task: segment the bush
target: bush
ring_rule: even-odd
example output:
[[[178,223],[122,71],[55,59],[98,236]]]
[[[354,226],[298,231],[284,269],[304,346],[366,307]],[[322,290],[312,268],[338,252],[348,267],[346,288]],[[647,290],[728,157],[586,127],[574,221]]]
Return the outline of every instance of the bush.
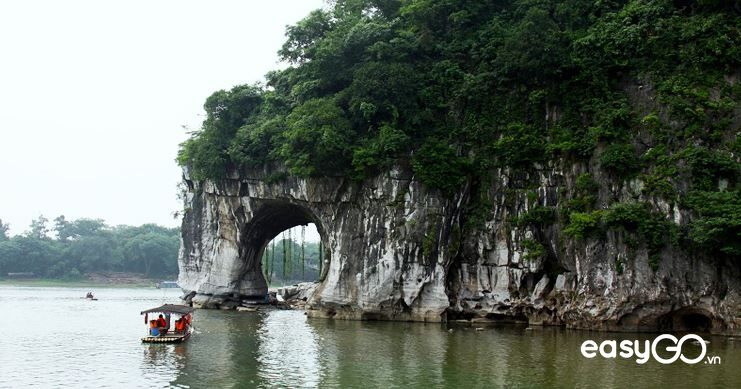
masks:
[[[429,187],[438,188],[449,195],[459,189],[465,180],[468,165],[464,159],[456,155],[455,151],[441,141],[430,139],[414,154],[412,161],[412,166],[420,181]]]
[[[652,212],[646,203],[616,203],[606,210],[596,211],[589,213],[571,213],[568,226],[563,230],[567,235],[581,239],[597,231],[612,228],[621,228],[627,232],[636,235],[638,241],[644,244],[650,255],[657,254],[659,250],[668,243],[676,243],[677,235],[677,228],[662,215]]]
[[[525,253],[523,257],[524,260],[529,261],[536,260],[544,256],[546,252],[545,247],[539,242],[535,240],[531,239],[526,239],[522,241],[522,248],[524,249]]]
[[[570,214],[568,224],[564,229],[564,233],[568,236],[574,237],[580,239],[582,239],[599,230],[602,211],[595,211],[588,213],[574,212]]]
[[[626,178],[637,171],[639,164],[633,147],[628,144],[614,144],[607,147],[602,153],[599,158],[600,166],[604,169],[618,177],[622,178]]]
[[[535,206],[523,214],[513,219],[512,223],[518,226],[542,226],[553,223],[555,219],[555,209],[552,207]]]
[[[710,191],[717,190],[718,180],[722,178],[729,180],[732,186],[735,182],[739,174],[739,164],[727,153],[720,151],[712,151],[702,147],[692,147],[684,151],[689,166],[691,170],[693,185],[696,190],[705,191]]]
[[[578,195],[592,195],[596,193],[599,187],[599,186],[589,173],[583,173],[576,177],[575,186]]]
[[[741,192],[737,191],[721,192],[714,192],[696,191],[690,193],[687,198],[687,205],[693,210],[695,214],[689,224],[689,231],[688,236],[690,240],[700,247],[714,253],[718,253],[730,256],[741,257]]]
[[[641,203],[617,203],[610,207],[608,211],[603,213],[602,220],[605,225],[609,227],[622,227],[629,231],[636,231],[641,223],[649,218],[649,213],[647,207]]]
[[[283,134],[283,142],[278,154],[286,161],[291,173],[302,176],[343,174],[349,172],[350,163],[354,138],[351,124],[344,112],[332,98],[310,100],[296,108],[286,118],[287,129]]]
[[[545,141],[542,133],[539,133],[536,128],[519,123],[509,124],[501,137],[493,146],[492,154],[498,159],[500,166],[508,166],[519,167],[528,166],[534,162],[544,161],[545,157]]]

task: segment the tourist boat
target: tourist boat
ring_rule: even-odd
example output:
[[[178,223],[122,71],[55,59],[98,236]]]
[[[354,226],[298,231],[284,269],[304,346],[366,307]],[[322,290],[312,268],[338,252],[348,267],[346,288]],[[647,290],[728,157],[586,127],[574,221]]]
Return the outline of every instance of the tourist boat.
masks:
[[[140,312],[144,317],[144,321],[147,326],[147,336],[141,338],[142,342],[147,343],[178,343],[183,342],[189,338],[193,331],[192,322],[192,316],[193,308],[183,305],[167,304]],[[164,319],[164,325],[157,325],[160,318]],[[150,314],[156,315],[153,320],[150,320]]]

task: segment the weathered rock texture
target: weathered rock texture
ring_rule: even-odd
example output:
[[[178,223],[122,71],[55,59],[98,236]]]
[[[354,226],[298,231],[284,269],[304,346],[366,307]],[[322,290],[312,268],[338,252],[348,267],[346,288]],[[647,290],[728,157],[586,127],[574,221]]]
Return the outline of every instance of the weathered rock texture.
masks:
[[[314,222],[321,235],[326,259],[319,285],[307,301],[307,312],[312,316],[348,319],[438,321],[457,319],[521,322],[603,330],[645,331],[706,329],[713,333],[738,334],[741,329],[741,274],[738,264],[667,248],[662,252],[657,271],[651,268],[645,249],[632,247],[623,233],[611,232],[606,238],[575,241],[564,236],[556,224],[543,228],[518,227],[509,221],[535,205],[558,206],[574,186],[574,180],[586,167],[572,166],[567,169],[557,166],[540,167],[537,174],[515,174],[505,170],[494,171],[487,186],[489,205],[478,213],[478,222],[472,219],[467,193],[475,193],[469,186],[456,195],[445,196],[418,183],[408,168],[400,167],[358,184],[343,178],[299,178],[280,174],[281,168],[235,172],[220,182],[191,180],[186,171],[185,216],[183,221],[179,284],[188,292],[196,292],[193,305],[209,307],[231,306],[245,297],[265,296],[267,289],[260,262],[262,251],[270,240],[288,227]],[[639,181],[620,187],[601,186],[598,203],[607,204],[609,200],[641,199],[649,201],[680,225],[689,216],[663,202],[642,198]],[[527,253],[525,240],[543,242],[543,253]]]

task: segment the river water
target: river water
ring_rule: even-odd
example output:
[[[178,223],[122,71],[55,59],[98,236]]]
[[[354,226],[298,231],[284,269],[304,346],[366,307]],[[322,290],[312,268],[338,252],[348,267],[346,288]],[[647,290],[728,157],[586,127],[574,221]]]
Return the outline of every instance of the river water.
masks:
[[[79,288],[0,287],[0,388],[52,387],[57,388],[140,388],[163,387],[218,388],[284,387],[395,387],[450,388],[543,387],[728,387],[741,387],[741,339],[704,336],[709,342],[708,355],[721,357],[721,364],[686,365],[680,361],[665,366],[652,360],[642,366],[626,359],[583,358],[579,350],[582,342],[590,338],[598,342],[609,339],[652,339],[657,335],[603,333],[520,326],[489,327],[481,331],[466,327],[441,324],[334,321],[307,318],[301,311],[244,312],[199,310],[194,313],[195,333],[188,342],[180,345],[141,344],[140,339],[147,331],[139,311],[165,303],[178,303],[179,290],[108,288],[95,290],[98,302],[81,299],[87,290]],[[687,354],[698,355],[700,346],[684,345]]]

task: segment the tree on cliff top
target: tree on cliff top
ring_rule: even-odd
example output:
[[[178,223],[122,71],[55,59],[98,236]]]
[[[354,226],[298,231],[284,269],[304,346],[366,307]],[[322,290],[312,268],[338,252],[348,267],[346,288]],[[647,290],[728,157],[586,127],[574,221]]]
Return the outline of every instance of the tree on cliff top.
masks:
[[[606,176],[618,183],[638,177],[646,184],[646,193],[682,204],[691,191],[737,190],[739,172],[736,110],[741,92],[739,80],[741,49],[741,17],[733,2],[714,1],[622,0],[597,2],[585,0],[536,1],[532,0],[486,1],[453,0],[336,0],[330,8],[315,11],[286,31],[286,41],[278,55],[291,66],[268,73],[265,85],[240,86],[213,94],[205,104],[207,116],[201,129],[181,146],[178,163],[189,166],[195,179],[223,179],[228,169],[280,162],[296,175],[346,175],[360,180],[400,161],[408,161],[421,182],[450,194],[460,191],[466,182],[484,182],[496,167],[527,171],[550,161],[584,163],[594,159]],[[693,227],[691,236],[706,242],[714,241]],[[722,220],[717,225],[735,225],[733,220]]]
[[[331,9],[316,10],[286,31],[287,39],[278,55],[292,66],[267,74],[267,85],[246,85],[216,92],[205,102],[206,118],[201,129],[182,145],[178,159],[182,165],[190,165],[196,178],[222,178],[228,168],[282,160],[295,175],[351,174],[359,178],[383,168],[391,162],[427,152],[430,142],[446,145],[460,165],[486,170],[492,166],[526,165],[540,159],[564,156],[590,157],[601,143],[629,142],[641,127],[639,112],[629,105],[624,83],[636,80],[654,83],[660,102],[668,106],[672,117],[660,117],[658,127],[682,126],[666,144],[679,149],[688,138],[725,149],[735,147],[720,135],[728,130],[739,87],[723,78],[739,71],[739,12],[727,2],[708,1],[690,5],[666,0],[597,2],[581,0],[484,2],[457,0],[337,0]],[[414,170],[424,173],[435,159],[421,155]],[[396,134],[400,143],[387,144],[383,131]],[[533,139],[545,142],[539,147],[528,147]],[[512,134],[511,128],[527,129]]]
[[[8,230],[9,232],[9,224],[5,223],[4,224],[1,218],[0,220],[0,241],[4,241],[9,239]]]

